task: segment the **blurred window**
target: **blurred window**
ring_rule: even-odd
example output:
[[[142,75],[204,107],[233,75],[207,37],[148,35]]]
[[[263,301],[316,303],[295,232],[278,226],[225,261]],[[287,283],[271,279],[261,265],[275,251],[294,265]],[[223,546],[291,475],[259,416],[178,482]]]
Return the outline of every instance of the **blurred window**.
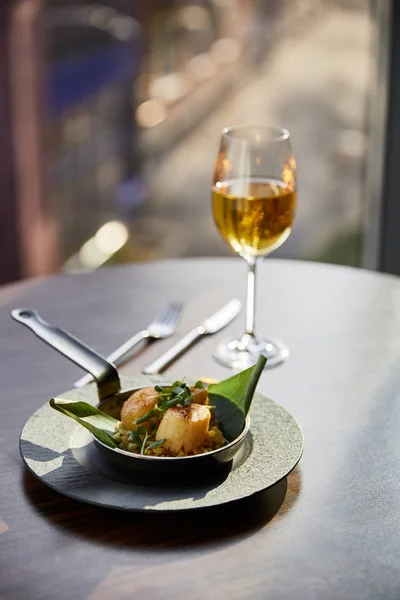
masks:
[[[38,20],[43,37],[44,74],[42,83],[45,192],[58,225],[61,265],[68,269],[84,267],[81,250],[106,223],[121,223],[128,233],[123,247],[109,257],[109,261],[132,261],[147,258],[232,254],[215,229],[210,208],[210,185],[220,132],[227,125],[259,123],[275,124],[289,128],[298,168],[298,210],[291,237],[274,255],[359,265],[361,257],[364,163],[368,135],[365,125],[365,108],[371,84],[373,21],[368,3],[358,0],[149,0],[141,3],[122,0],[96,3],[59,1],[45,3]]]

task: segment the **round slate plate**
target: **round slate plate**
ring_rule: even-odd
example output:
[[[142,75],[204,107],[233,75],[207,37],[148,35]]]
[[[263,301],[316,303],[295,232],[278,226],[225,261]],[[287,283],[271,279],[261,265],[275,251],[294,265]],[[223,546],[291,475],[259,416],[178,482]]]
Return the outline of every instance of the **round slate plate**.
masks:
[[[260,394],[255,394],[251,410],[251,431],[239,455],[235,457],[230,472],[218,478],[194,485],[177,484],[166,487],[141,480],[134,475],[114,471],[103,462],[93,443],[90,433],[71,419],[45,405],[35,412],[23,428],[20,439],[20,450],[22,458],[32,473],[46,485],[67,496],[91,504],[129,511],[167,511],[197,509],[223,504],[248,497],[273,485],[290,473],[300,459],[303,449],[303,435],[297,422],[285,409]],[[60,397],[78,400],[84,400],[94,405],[98,403],[96,388],[93,384],[85,388],[66,392]],[[123,389],[155,384],[155,378],[122,377]]]

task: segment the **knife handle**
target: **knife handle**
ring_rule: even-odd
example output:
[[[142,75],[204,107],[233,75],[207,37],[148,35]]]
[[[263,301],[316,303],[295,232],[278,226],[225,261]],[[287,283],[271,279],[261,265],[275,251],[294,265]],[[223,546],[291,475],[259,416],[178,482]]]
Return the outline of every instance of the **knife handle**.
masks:
[[[202,337],[205,333],[204,327],[200,326],[193,329],[162,355],[141,371],[145,374],[158,374],[160,373],[175,360],[187,349]]]

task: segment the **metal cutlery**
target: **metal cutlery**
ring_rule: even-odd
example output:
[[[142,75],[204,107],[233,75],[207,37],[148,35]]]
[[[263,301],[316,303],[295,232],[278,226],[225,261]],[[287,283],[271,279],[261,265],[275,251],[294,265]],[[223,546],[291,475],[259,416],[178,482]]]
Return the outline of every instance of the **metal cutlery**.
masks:
[[[163,308],[148,326],[130,338],[107,357],[107,361],[116,365],[120,364],[122,358],[138,344],[142,341],[148,339],[159,339],[168,337],[173,334],[180,320],[183,304],[176,302],[172,302]],[[74,387],[80,388],[94,380],[90,374],[86,374],[74,383]]]
[[[219,331],[229,324],[239,313],[241,309],[241,302],[237,299],[233,299],[198,326],[193,329],[161,356],[141,371],[145,374],[156,374],[160,373],[185,351],[195,343],[203,336],[213,334]]]

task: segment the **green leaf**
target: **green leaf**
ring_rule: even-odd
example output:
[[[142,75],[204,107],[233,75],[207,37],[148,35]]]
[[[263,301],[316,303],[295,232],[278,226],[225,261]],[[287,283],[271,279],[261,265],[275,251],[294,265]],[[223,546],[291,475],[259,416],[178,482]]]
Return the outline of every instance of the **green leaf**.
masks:
[[[260,355],[257,362],[254,366],[216,384],[212,384],[208,388],[210,403],[216,406],[215,413],[222,426],[225,438],[229,441],[233,441],[240,434],[243,429],[246,416],[250,408],[256,387],[267,360],[266,356]]]
[[[131,431],[129,435],[130,437],[136,445],[141,449],[142,441],[137,431]]]
[[[202,381],[200,380],[198,380],[194,385],[195,388],[203,388],[204,386]]]
[[[155,448],[162,445],[166,440],[166,438],[164,438],[159,440],[158,440],[151,443],[147,448],[147,450]]]
[[[143,416],[136,421],[137,426],[138,425],[150,419],[157,413],[157,409],[152,409]]]
[[[141,450],[141,454],[145,454],[146,453],[146,449],[145,446],[148,436],[147,430],[145,428],[145,431],[142,443]]]
[[[165,406],[167,409],[177,405],[177,404],[181,403],[181,399],[179,398],[172,398],[172,399],[165,402]]]
[[[115,432],[115,427],[118,423],[117,420],[102,412],[90,404],[80,401],[73,401],[60,398],[53,398],[48,402],[52,408],[70,417],[90,431],[94,437],[108,446],[114,448],[118,446],[111,434]]]

